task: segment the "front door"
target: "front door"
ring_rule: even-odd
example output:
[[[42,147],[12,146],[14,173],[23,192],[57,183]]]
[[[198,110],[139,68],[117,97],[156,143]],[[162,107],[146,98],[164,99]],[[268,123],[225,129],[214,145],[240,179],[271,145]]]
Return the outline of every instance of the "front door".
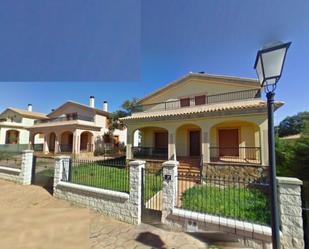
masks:
[[[190,156],[200,156],[200,143],[201,145],[200,140],[200,131],[190,131],[189,140],[190,138]]]
[[[219,155],[222,156],[239,156],[239,138],[238,129],[222,129],[220,130],[219,131]]]

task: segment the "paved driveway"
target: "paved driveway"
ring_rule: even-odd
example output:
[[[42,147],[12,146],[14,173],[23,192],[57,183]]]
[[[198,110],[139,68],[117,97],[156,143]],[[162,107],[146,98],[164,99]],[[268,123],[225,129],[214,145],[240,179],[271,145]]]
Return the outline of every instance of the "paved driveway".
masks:
[[[149,225],[143,224],[136,226],[117,221],[113,219],[86,209],[73,206],[68,202],[54,198],[43,188],[36,186],[23,186],[1,180],[0,182],[0,249],[24,249],[49,248],[54,249],[63,248],[67,249],[74,248],[91,248],[95,249],[102,248],[124,248],[124,249],[137,248],[218,248],[208,244],[187,234],[168,231],[163,230]]]

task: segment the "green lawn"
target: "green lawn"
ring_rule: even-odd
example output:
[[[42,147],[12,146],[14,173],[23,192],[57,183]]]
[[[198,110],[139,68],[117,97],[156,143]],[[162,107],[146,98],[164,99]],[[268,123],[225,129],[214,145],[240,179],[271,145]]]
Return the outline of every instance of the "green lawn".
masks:
[[[270,224],[269,202],[265,193],[257,189],[237,187],[232,186],[223,188],[221,187],[214,186],[206,183],[205,185],[197,185],[185,191],[182,196],[182,208],[204,213],[212,214],[227,217],[263,224]]]
[[[84,164],[72,167],[71,182],[74,183],[84,185],[101,188],[112,190],[123,192],[129,192],[129,170],[124,168],[118,167],[100,165],[95,163],[90,164]]]
[[[71,181],[73,183],[106,189],[118,191],[123,192],[129,192],[129,170],[122,167],[106,166],[101,165],[97,164],[84,164],[77,166],[73,167]],[[161,174],[145,174],[145,188],[144,195],[145,201],[149,199],[162,189],[162,178]]]

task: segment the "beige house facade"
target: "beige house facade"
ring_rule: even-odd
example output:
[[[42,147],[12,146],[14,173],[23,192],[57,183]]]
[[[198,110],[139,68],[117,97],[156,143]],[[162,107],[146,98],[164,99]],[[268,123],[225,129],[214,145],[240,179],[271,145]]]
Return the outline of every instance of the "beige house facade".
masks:
[[[126,141],[122,138],[126,138],[126,130],[116,130],[114,133],[109,131],[110,114],[107,109],[107,102],[103,102],[103,108],[99,109],[95,108],[93,95],[89,100],[89,106],[75,102],[69,101],[60,106],[47,115],[47,119],[37,120],[32,126],[27,129],[30,131],[30,142],[33,148],[37,151],[41,151],[45,154],[65,154],[86,155],[93,156],[94,152],[101,152],[104,150],[113,148],[121,145],[125,145]],[[35,142],[37,136],[43,136],[43,143],[38,145]]]
[[[140,100],[132,115],[122,119],[127,125],[127,160],[142,158],[150,160],[177,160],[181,162],[186,162],[194,166],[211,163],[216,164],[232,163],[248,165],[268,165],[267,128],[267,103],[261,99],[261,90],[259,82],[253,79],[197,73],[190,73],[182,78],[173,82]],[[138,131],[142,137],[139,145],[135,147],[134,134]],[[276,109],[284,103],[276,102]]]
[[[40,119],[42,120],[47,119],[46,115],[42,113],[32,111],[32,106],[30,103],[27,108],[28,109],[24,109],[14,108],[10,107],[4,110],[0,115],[0,145],[4,146],[9,149],[17,146],[14,145],[22,145],[21,149],[25,149],[29,142],[30,133],[28,128],[32,126],[36,120]],[[42,142],[41,138],[37,136],[36,142],[38,143]]]

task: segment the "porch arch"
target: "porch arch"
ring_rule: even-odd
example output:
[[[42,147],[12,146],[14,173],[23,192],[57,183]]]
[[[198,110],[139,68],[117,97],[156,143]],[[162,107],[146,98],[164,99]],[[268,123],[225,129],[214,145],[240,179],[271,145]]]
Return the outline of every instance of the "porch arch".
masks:
[[[33,149],[34,151],[43,152],[44,150],[45,134],[43,132],[39,131],[34,133],[32,139],[33,137],[32,145],[33,143]]]
[[[12,130],[7,130],[6,132],[5,143],[8,144],[18,144],[19,142],[19,136],[20,132],[18,130],[14,130],[10,129]]]
[[[181,124],[183,125],[177,127],[176,132],[176,142],[175,140],[176,148],[177,160],[180,159],[180,160],[184,157],[200,157],[202,153],[202,133],[201,135],[202,130],[200,126],[196,124],[192,123],[187,123],[185,124]]]
[[[210,129],[210,161],[230,161],[244,163],[260,163],[261,159],[261,141],[259,125],[253,122],[242,120],[237,119],[218,123],[214,124]]]
[[[132,140],[132,154],[134,158],[153,159],[167,160],[168,156],[168,130],[164,128],[156,126],[144,126],[135,129],[131,132]]]
[[[56,138],[56,134],[55,132],[51,132],[49,135],[49,139],[48,143],[49,151],[51,152],[55,152],[55,146]]]
[[[93,142],[92,144],[93,138],[93,134],[91,132],[87,131],[83,131],[80,136],[80,151],[83,152],[92,152],[93,150]]]
[[[60,151],[63,152],[69,152],[71,153],[73,149],[73,132],[71,131],[63,131],[65,132],[61,133],[60,144]]]

